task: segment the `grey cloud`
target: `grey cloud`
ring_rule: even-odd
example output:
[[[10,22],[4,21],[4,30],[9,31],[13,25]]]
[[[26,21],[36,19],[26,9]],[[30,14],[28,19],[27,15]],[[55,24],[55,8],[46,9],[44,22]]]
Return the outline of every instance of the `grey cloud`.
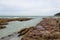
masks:
[[[33,0],[30,0],[30,2],[27,0],[26,1],[22,0],[23,1],[20,0],[9,0],[11,1],[5,0],[0,0],[0,15],[53,15],[58,12],[60,11],[60,9],[59,11],[60,7],[58,7],[59,4],[60,5],[58,2],[60,0],[56,1],[58,0],[52,0],[46,1],[42,0],[44,1],[39,0],[37,1],[33,1],[33,4],[31,1]],[[21,3],[19,2],[21,1]],[[41,2],[40,3],[40,1],[41,1]],[[36,4],[36,2],[37,2],[37,3]],[[57,5],[57,4],[58,4],[58,5]]]

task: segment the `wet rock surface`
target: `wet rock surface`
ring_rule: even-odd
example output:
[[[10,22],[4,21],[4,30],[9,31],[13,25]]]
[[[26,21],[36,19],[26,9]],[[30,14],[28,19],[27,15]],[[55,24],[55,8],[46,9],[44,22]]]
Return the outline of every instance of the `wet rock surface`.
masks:
[[[27,30],[29,31],[25,33],[21,40],[60,40],[60,18],[44,18],[43,20],[34,27],[29,30]],[[29,29],[29,28],[28,27],[28,29]],[[26,30],[26,29],[25,28],[25,30]]]

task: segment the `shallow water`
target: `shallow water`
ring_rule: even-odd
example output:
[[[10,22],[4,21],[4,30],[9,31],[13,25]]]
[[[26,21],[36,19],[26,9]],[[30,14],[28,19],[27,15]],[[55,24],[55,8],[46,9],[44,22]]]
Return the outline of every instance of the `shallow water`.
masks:
[[[1,37],[5,37],[9,35],[19,31],[20,30],[24,28],[28,28],[28,27],[35,26],[37,23],[39,23],[41,19],[41,18],[38,18],[36,17],[36,18],[28,21],[23,21],[22,23],[21,21],[12,21],[12,22],[9,22],[9,24],[5,26],[7,26],[7,28],[0,30],[0,39]],[[5,40],[8,40],[9,38]],[[1,40],[1,39],[0,40]]]

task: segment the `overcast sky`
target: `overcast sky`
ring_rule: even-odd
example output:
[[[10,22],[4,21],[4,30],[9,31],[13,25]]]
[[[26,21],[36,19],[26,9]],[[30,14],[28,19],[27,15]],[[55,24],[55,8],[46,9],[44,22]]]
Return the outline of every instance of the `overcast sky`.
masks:
[[[25,15],[31,16],[35,16],[33,15],[38,16],[48,16],[53,15],[59,12],[60,12],[60,0],[0,0],[0,15],[11,15],[24,16],[24,15],[27,16]]]

